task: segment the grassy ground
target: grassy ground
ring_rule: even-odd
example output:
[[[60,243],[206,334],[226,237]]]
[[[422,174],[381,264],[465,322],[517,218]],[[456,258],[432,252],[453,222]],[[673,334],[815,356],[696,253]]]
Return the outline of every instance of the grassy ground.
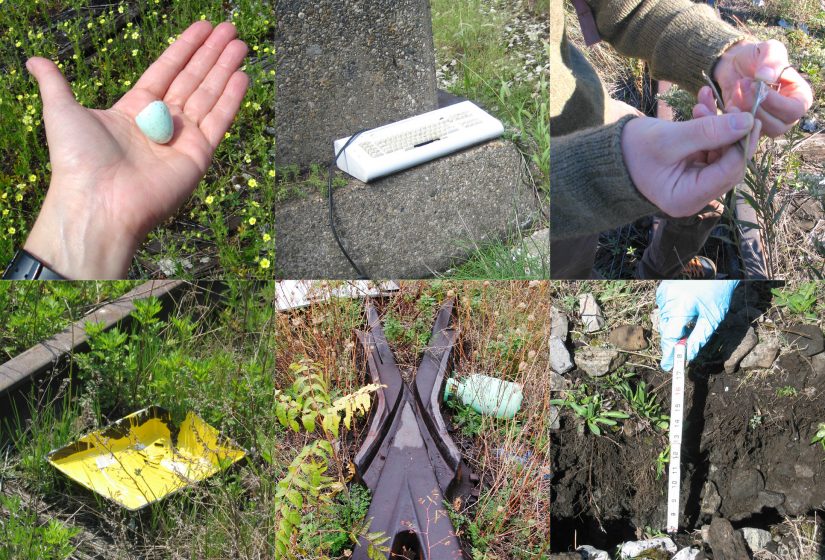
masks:
[[[263,259],[274,261],[272,226],[263,210],[271,205],[274,172],[271,162],[272,138],[266,129],[271,124],[274,89],[274,63],[271,42],[275,30],[268,2],[261,0],[190,0],[172,3],[168,0],[147,0],[103,4],[86,0],[40,1],[4,0],[0,14],[0,65],[6,78],[0,97],[0,160],[0,262],[8,262],[16,249],[22,245],[37,214],[51,176],[38,88],[23,66],[27,57],[37,55],[54,59],[69,78],[78,101],[86,107],[107,108],[123,95],[149,65],[193,20],[206,19],[216,24],[227,19],[238,27],[239,36],[251,46],[245,69],[253,82],[234,125],[216,153],[213,164],[190,200],[172,220],[153,231],[129,273],[135,277],[172,275],[179,276],[203,275],[214,269],[238,276],[267,276]]]
[[[219,306],[189,297],[168,319],[160,319],[154,302],[139,304],[134,329],[93,334],[90,353],[76,356],[70,382],[56,383],[50,393],[32,394],[33,414],[29,422],[10,421],[1,426],[14,442],[0,467],[0,506],[14,523],[0,523],[21,555],[33,555],[31,545],[53,520],[56,546],[78,547],[78,554],[100,553],[102,558],[128,558],[137,551],[144,558],[188,557],[193,558],[346,558],[357,536],[367,532],[364,516],[369,506],[369,492],[352,482],[351,461],[363,435],[365,420],[353,396],[366,382],[358,361],[353,328],[364,328],[363,301],[340,299],[277,315],[273,310],[274,284],[229,283]],[[451,514],[466,549],[477,558],[538,558],[546,550],[549,526],[546,407],[548,288],[547,283],[460,283],[442,281],[403,284],[399,293],[377,303],[390,341],[401,364],[415,364],[428,336],[435,313],[444,298],[454,296],[460,333],[457,375],[484,373],[523,383],[525,399],[520,412],[513,421],[496,421],[460,405],[447,409],[466,462],[482,480],[478,501],[451,503]],[[210,480],[132,515],[69,482],[45,462],[45,453],[116,418],[150,404],[165,406],[178,421],[191,409],[250,451],[247,460]],[[320,423],[330,403],[353,409],[352,430]],[[301,396],[309,383],[315,388],[312,403]],[[43,558],[65,558],[64,552],[44,554]],[[48,515],[33,518],[31,514],[48,510]]]
[[[736,0],[724,0],[717,3],[725,19],[738,18],[737,27],[761,39],[779,39],[788,47],[791,63],[811,82],[815,100],[814,105],[806,116],[806,125],[819,129],[818,135],[803,131],[797,126],[783,137],[774,140],[764,139],[754,160],[758,171],[747,175],[746,182],[751,193],[767,255],[771,277],[792,279],[821,278],[825,272],[825,249],[811,230],[825,214],[822,182],[825,178],[825,155],[812,149],[820,140],[822,125],[825,119],[825,13],[817,1],[789,2],[782,0],[767,0],[762,7]],[[623,58],[604,42],[591,48],[580,47],[601,76],[613,96],[644,110],[654,109],[649,77],[641,60]],[[595,266],[607,278],[631,278],[648,242],[649,221],[643,220],[615,231],[603,233]],[[723,273],[727,271],[726,259],[734,253],[730,228],[718,228],[702,252],[715,261]],[[665,98],[683,115],[689,112],[695,100],[688,93],[681,91]],[[571,8],[566,17],[573,41],[581,45],[577,20]]]

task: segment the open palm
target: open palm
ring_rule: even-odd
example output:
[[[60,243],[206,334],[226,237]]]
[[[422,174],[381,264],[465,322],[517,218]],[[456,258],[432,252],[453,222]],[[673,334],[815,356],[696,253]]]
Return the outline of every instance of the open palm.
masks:
[[[238,70],[247,52],[233,25],[224,22],[214,28],[203,20],[192,25],[149,67],[133,88],[108,110],[87,109],[77,103],[66,80],[52,62],[41,58],[29,59],[27,66],[38,82],[43,100],[44,117],[52,167],[51,185],[39,217],[26,244],[27,250],[48,261],[54,269],[73,277],[99,277],[122,276],[126,271],[133,252],[153,227],[176,212],[191,194],[207,170],[214,152],[233,120],[248,86],[248,77]],[[172,114],[175,132],[170,142],[163,145],[152,142],[136,127],[135,118],[150,102],[163,99]],[[63,254],[47,253],[43,244],[64,240]],[[93,247],[103,239],[110,247]],[[111,246],[119,242],[122,252]]]

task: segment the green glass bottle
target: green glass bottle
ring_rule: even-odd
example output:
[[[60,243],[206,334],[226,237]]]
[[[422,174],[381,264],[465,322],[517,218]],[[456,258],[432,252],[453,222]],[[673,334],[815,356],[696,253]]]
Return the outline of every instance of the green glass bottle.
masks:
[[[454,378],[447,379],[444,395],[445,402],[452,395],[456,395],[464,404],[471,407],[479,413],[493,416],[497,418],[512,418],[520,408],[523,396],[521,385],[513,382],[505,381],[492,377],[480,374],[473,374],[460,381]]]

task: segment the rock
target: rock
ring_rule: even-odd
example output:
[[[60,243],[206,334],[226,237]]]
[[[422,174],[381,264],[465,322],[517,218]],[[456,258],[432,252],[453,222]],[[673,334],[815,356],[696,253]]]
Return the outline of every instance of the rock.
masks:
[[[672,554],[677,552],[677,547],[669,537],[659,537],[640,541],[625,542],[621,545],[620,552],[620,557],[635,558],[644,552],[658,550],[665,551]]]
[[[730,356],[724,363],[724,368],[727,374],[731,374],[736,371],[737,367],[744,357],[755,347],[758,342],[758,338],[753,328],[749,327],[742,340]]]
[[[551,322],[550,331],[551,337],[555,337],[561,339],[562,341],[566,341],[568,336],[569,319],[567,315],[553,307],[551,309]]]
[[[446,270],[471,256],[478,246],[496,240],[505,240],[513,231],[542,218],[541,204],[525,177],[521,154],[510,141],[496,140],[418,166],[368,184],[352,179],[346,185],[335,189],[335,217],[338,234],[351,257],[368,276],[391,278],[421,278]],[[288,278],[353,278],[355,273],[334,238],[329,223],[328,199],[320,192],[307,192],[274,205],[271,218],[276,227],[278,246],[275,276]]]
[[[746,543],[752,553],[754,553],[763,549],[772,539],[770,532],[763,529],[745,527],[740,530]]]
[[[790,345],[795,345],[801,354],[806,357],[811,357],[822,352],[825,347],[825,338],[817,325],[793,324],[783,329],[783,337]]]
[[[672,560],[698,560],[701,550],[697,548],[688,547],[680,550],[670,559]]]
[[[621,325],[611,330],[609,337],[609,342],[613,345],[623,350],[630,351],[637,351],[642,350],[648,347],[648,343],[645,337],[644,329],[640,326],[636,325]]]
[[[570,353],[566,346],[562,340],[553,336],[550,340],[549,344],[550,348],[550,363],[551,371],[560,374],[570,371],[574,366]]]
[[[587,347],[583,347],[576,352],[575,359],[577,367],[592,377],[600,377],[617,368],[624,363],[626,356],[615,349]]]
[[[772,340],[758,343],[753,349],[740,363],[740,369],[744,370],[759,369],[767,369],[771,367],[777,356],[780,349],[779,344]]]
[[[580,295],[579,303],[580,307],[579,311],[585,332],[590,333],[601,330],[605,324],[605,320],[601,309],[591,293]]]
[[[702,540],[703,543],[707,543],[709,542],[710,534],[710,525],[705,524],[707,525],[702,525],[701,529],[700,529]]]
[[[819,374],[825,374],[825,353],[821,353],[814,356],[812,360],[813,371]]]
[[[735,469],[730,481],[730,494],[733,499],[739,501],[748,501],[758,497],[760,491],[764,490],[764,479],[760,471],[753,468],[747,469]]]
[[[759,510],[766,508],[776,508],[783,504],[785,500],[785,495],[781,493],[777,492],[763,490],[759,492],[757,499],[758,501],[757,505]]]
[[[715,483],[709,480],[705,482],[703,490],[703,495],[700,512],[703,514],[711,516],[715,515],[718,511],[722,500]]]
[[[553,405],[549,405],[549,430],[556,430],[560,429],[560,412],[559,408]]]
[[[569,388],[571,382],[563,376],[552,371],[550,373],[550,391],[560,391]],[[551,368],[552,366],[552,358],[551,360]]]
[[[801,464],[795,464],[794,467],[795,474],[797,478],[813,478],[815,474],[813,469],[809,465]]]
[[[553,553],[548,556],[548,560],[582,560],[583,558],[582,554],[575,552],[566,552],[562,553]]]
[[[516,258],[520,257],[522,253],[525,253],[529,260],[538,262],[536,270],[526,270],[525,273],[530,274],[539,274],[543,271],[546,271],[544,275],[549,275],[549,269],[550,239],[549,228],[545,228],[536,231],[531,235],[523,239],[521,243],[512,249],[511,254]]]
[[[818,131],[818,123],[814,117],[808,118],[806,117],[801,120],[800,124],[800,128],[806,132],[812,133]]]
[[[581,553],[583,560],[610,560],[610,557],[607,552],[593,547],[588,545],[581,545],[576,550]]]
[[[653,332],[658,332],[659,328],[659,311],[656,307],[650,314],[652,329]]]
[[[708,542],[713,552],[713,556],[714,560],[750,560],[744,539],[741,533],[735,531],[729,521],[723,518],[715,518],[711,521],[708,537]]]

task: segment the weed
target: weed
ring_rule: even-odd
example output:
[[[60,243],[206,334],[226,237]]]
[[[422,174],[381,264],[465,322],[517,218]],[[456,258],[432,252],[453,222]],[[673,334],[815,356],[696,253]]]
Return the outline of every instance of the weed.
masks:
[[[602,431],[600,425],[612,427],[617,425],[619,420],[630,418],[627,413],[608,409],[608,404],[597,391],[589,395],[587,385],[582,385],[576,390],[568,393],[566,399],[552,399],[549,404],[560,406],[566,406],[570,408],[585,421],[586,425],[594,435],[601,435]]]
[[[788,288],[772,288],[771,292],[774,297],[774,304],[779,307],[784,307],[794,314],[802,315],[808,318],[815,320],[818,316],[812,310],[816,303],[817,298],[818,286],[816,282],[801,283],[796,289]]]
[[[822,447],[825,451],[825,423],[820,423],[818,426],[818,430],[815,434],[811,441],[811,444],[819,443]]]
[[[484,425],[484,420],[483,416],[470,407],[463,404],[457,399],[449,399],[446,406],[454,411],[452,419],[453,423],[460,429],[462,434],[468,437],[474,437],[482,433]]]
[[[72,538],[80,533],[80,529],[67,527],[55,519],[51,519],[44,525],[39,524],[35,513],[26,509],[19,497],[0,494],[0,510],[5,510],[4,515],[0,520],[0,542],[4,543],[0,549],[0,560],[12,560],[22,558],[29,560],[62,560],[70,557],[76,549],[71,543]]]
[[[640,381],[634,390],[626,380],[616,385],[617,391],[625,397],[634,412],[644,419],[648,420],[653,427],[662,430],[667,430],[669,423],[669,416],[663,413],[660,405],[653,394],[647,391],[647,387],[644,381]]]
[[[784,386],[777,389],[776,392],[777,397],[795,397],[797,394],[797,389],[792,386]]]
[[[656,462],[656,479],[659,481],[667,469],[668,465],[670,461],[670,455],[671,449],[669,444],[666,448],[661,451],[657,457]]]

